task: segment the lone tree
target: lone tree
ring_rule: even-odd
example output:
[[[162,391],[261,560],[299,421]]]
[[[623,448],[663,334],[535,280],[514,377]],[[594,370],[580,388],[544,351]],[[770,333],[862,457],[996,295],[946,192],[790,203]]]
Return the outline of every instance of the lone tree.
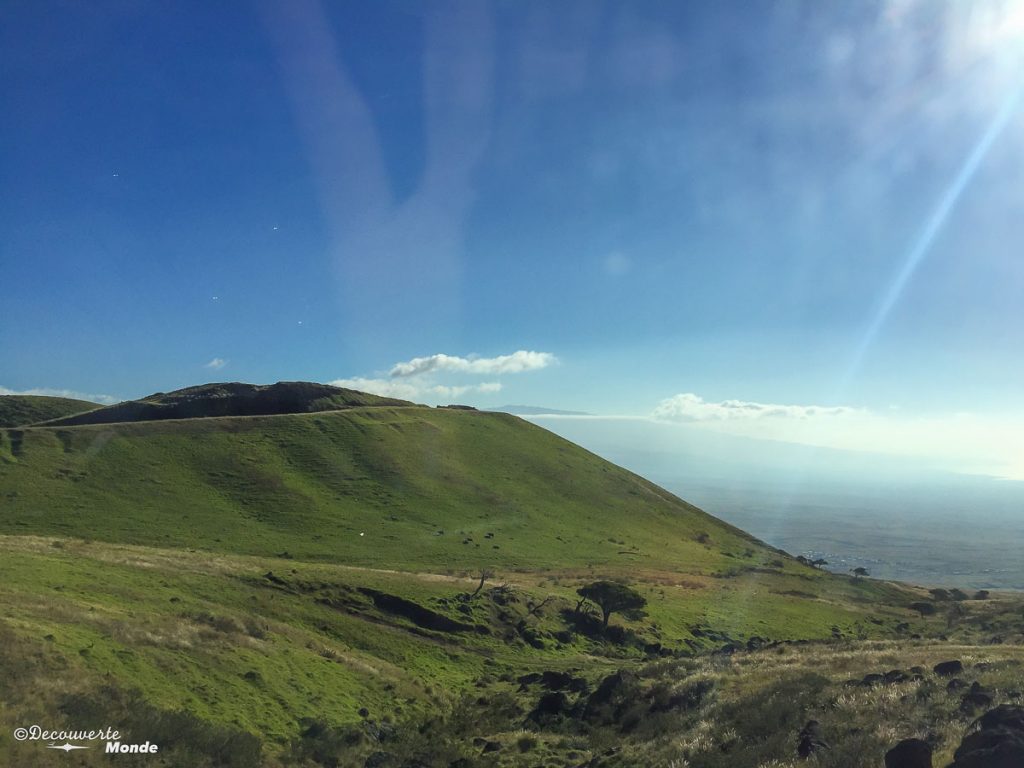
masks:
[[[602,613],[603,626],[607,627],[610,616],[616,612],[629,612],[638,611],[646,605],[646,599],[627,585],[618,582],[606,581],[597,581],[579,588],[576,593],[585,600],[589,600],[598,605]]]
[[[858,579],[864,576],[868,576],[869,572],[866,568],[862,567],[858,567],[851,570],[855,579]]]
[[[811,565],[816,568],[820,568],[829,564],[828,561],[822,558],[819,558],[812,561]]]
[[[493,578],[495,574],[493,570],[486,568],[482,568],[478,576],[479,580],[478,586],[470,596],[470,599],[475,598],[483,588],[487,580]]]

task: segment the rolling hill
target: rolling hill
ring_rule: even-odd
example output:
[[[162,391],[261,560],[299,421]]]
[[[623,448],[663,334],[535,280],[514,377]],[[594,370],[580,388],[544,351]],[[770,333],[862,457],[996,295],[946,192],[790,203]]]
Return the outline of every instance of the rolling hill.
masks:
[[[0,428],[24,426],[53,419],[65,417],[101,408],[99,404],[93,402],[68,398],[44,396],[22,395],[0,395]]]
[[[538,695],[530,680],[575,680],[578,707],[591,706],[608,676],[665,660],[813,642],[844,642],[936,636],[944,625],[939,615],[910,607],[929,597],[922,589],[823,573],[706,514],[678,497],[523,419],[503,413],[421,406],[319,385],[284,382],[270,387],[220,383],[158,395],[38,426],[0,430],[0,762],[43,765],[38,750],[5,737],[19,724],[62,717],[78,727],[109,720],[164,744],[166,765],[488,765],[536,765],[523,724],[538,732],[553,765],[575,765],[573,755],[595,757],[609,726],[592,723],[572,741],[569,730],[549,731],[527,716]],[[647,603],[644,613],[616,614],[607,630],[586,611],[576,589],[599,578],[627,582]],[[486,761],[473,737],[498,744]],[[461,717],[476,730],[452,736]]]
[[[0,435],[0,495],[7,495],[0,531],[79,536],[124,543],[218,549],[242,554],[265,555],[287,551],[296,558],[391,568],[557,567],[571,569],[613,563],[630,570],[641,567],[704,571],[778,556],[755,540],[651,484],[526,421],[505,414],[406,406],[373,406],[324,413],[128,422],[71,427],[57,426],[8,431]]]

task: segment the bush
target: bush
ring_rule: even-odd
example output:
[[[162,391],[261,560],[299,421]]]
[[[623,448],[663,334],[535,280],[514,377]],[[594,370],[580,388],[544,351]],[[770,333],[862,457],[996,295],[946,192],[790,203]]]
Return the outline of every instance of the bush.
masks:
[[[524,753],[530,751],[536,747],[538,743],[538,741],[536,737],[529,735],[523,735],[516,740],[516,745],[520,752]]]

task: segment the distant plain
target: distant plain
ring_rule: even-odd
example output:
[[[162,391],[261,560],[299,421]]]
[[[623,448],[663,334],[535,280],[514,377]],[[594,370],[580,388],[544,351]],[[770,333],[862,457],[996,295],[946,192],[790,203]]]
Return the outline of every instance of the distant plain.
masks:
[[[717,434],[698,429],[645,422],[533,417],[538,423],[615,463],[652,480],[712,514],[792,554],[828,560],[830,570],[845,573],[856,567],[866,567],[872,576],[920,584],[979,589],[1024,589],[1024,482],[946,472],[895,457],[828,450]]]

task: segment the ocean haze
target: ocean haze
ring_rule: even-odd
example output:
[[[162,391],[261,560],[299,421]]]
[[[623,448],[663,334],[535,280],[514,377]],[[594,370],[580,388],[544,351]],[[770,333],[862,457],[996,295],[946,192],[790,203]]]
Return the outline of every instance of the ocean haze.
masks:
[[[637,420],[538,417],[536,422],[610,460],[644,476],[711,513],[792,554],[828,560],[828,568],[841,573],[865,566],[874,577],[974,589],[1024,589],[1024,560],[1018,547],[1024,533],[1024,483],[979,476],[955,474],[909,458],[837,450],[718,434],[705,429]]]
[[[550,415],[563,416],[588,416],[588,413],[581,411],[574,411],[543,407],[523,405],[505,405],[484,409],[489,411],[502,412],[524,416]]]

